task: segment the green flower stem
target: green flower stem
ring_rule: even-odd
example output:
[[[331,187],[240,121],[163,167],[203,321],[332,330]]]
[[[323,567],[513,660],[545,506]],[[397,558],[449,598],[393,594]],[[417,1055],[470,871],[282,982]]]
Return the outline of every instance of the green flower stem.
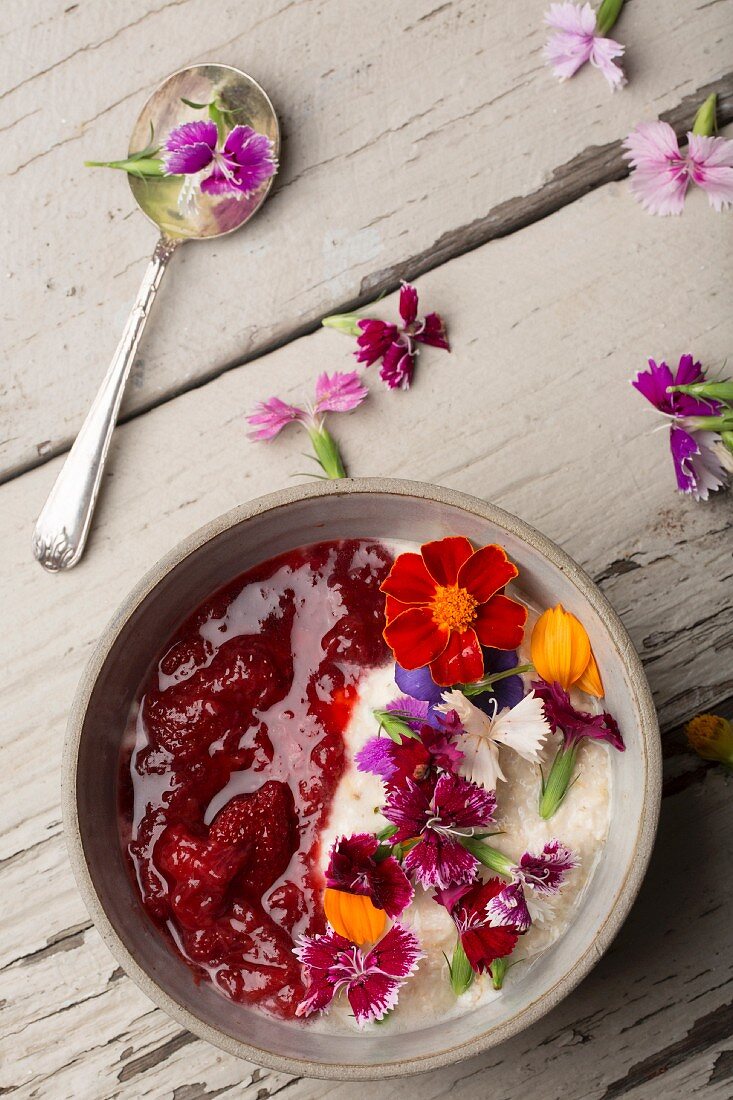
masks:
[[[470,837],[463,837],[459,839],[463,847],[485,866],[491,870],[508,878],[512,878],[513,861],[505,855],[479,839]]]
[[[716,131],[716,104],[717,98],[716,93],[712,93],[704,102],[698,110],[693,124],[692,133],[696,135],[707,136],[713,136]]]
[[[697,397],[716,399],[724,401],[733,402],[733,380],[713,382],[708,381],[685,385],[676,385],[668,387],[668,392],[678,392]]]
[[[151,157],[149,158],[133,158],[125,160],[106,162],[85,161],[84,165],[88,167],[107,167],[125,171],[133,175],[149,177],[161,177],[165,175],[162,160]]]
[[[550,818],[556,813],[565,797],[574,772],[577,754],[577,746],[572,746],[559,748],[555,757],[547,780],[543,782],[539,806],[539,812],[541,817],[546,820]]]
[[[460,689],[463,694],[468,697],[477,695],[487,691],[492,691],[494,684],[506,678],[534,671],[534,666],[531,664],[525,664],[514,668],[490,675],[472,683],[461,685]]]
[[[339,479],[347,477],[337,444],[323,424],[307,429],[318,461],[326,475],[330,479]]]
[[[455,995],[459,996],[466,992],[473,982],[474,975],[469,961],[459,939],[456,943],[452,958],[448,964],[449,968],[451,987]]]
[[[506,958],[498,958],[493,961],[489,967],[492,980],[492,985],[495,990],[501,990],[506,972],[508,968],[508,963]]]
[[[724,430],[721,434],[721,438],[723,443],[727,450],[733,454],[733,430]]]
[[[598,10],[596,18],[596,30],[599,35],[605,37],[615,24],[623,8],[624,0],[603,0]]]
[[[700,430],[703,431],[729,431],[733,430],[733,410],[725,410],[722,415],[714,416],[693,416],[684,418],[684,426],[692,431]]]

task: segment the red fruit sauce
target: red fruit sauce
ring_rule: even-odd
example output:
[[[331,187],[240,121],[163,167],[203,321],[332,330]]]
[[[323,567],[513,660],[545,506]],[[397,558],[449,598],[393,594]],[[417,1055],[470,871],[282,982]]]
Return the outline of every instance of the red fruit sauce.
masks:
[[[322,876],[318,869],[320,835],[328,820],[332,797],[346,765],[343,737],[364,671],[384,664],[390,656],[382,638],[384,598],[378,590],[394,559],[386,547],[373,541],[322,542],[270,559],[215,593],[184,622],[142,687],[121,765],[120,836],[146,911],[196,973],[237,1003],[254,1003],[282,1017],[291,1018],[304,994],[301,968],[292,951],[297,936],[323,931]]]

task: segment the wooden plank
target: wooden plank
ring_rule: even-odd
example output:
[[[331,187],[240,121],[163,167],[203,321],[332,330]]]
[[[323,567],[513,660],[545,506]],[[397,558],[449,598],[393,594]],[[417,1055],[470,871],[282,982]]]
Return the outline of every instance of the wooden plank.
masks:
[[[114,347],[154,241],[153,230],[135,208],[122,175],[82,169],[82,160],[117,155],[146,94],[169,72],[192,61],[215,59],[247,68],[270,90],[283,120],[286,138],[282,174],[267,208],[243,234],[214,244],[189,245],[174,264],[134,371],[124,413],[142,410],[306,329],[340,304],[367,299],[396,281],[547,213],[622,170],[619,141],[636,121],[670,111],[676,124],[686,126],[704,87],[731,88],[726,37],[733,1],[699,2],[691,19],[686,5],[628,4],[617,32],[627,46],[631,85],[615,97],[591,67],[560,88],[542,62],[544,1],[511,5],[473,0],[415,0],[407,6],[379,0],[367,6],[354,0],[256,1],[228,7],[224,17],[212,0],[150,0],[144,5],[97,0],[94,5],[32,2],[4,32],[5,179],[1,186],[7,302],[2,319],[6,358],[1,385],[0,479],[41,462],[67,447],[78,429]]]
[[[388,393],[376,380],[367,405],[333,425],[353,474],[405,476],[443,483],[492,499],[540,527],[589,568],[620,612],[644,658],[662,717],[669,725],[731,693],[732,609],[725,581],[731,574],[730,497],[698,505],[675,496],[665,442],[652,412],[626,383],[648,355],[671,358],[691,349],[709,366],[721,365],[728,349],[720,304],[732,263],[718,220],[699,193],[692,195],[683,218],[663,221],[649,217],[630,201],[625,184],[611,184],[519,233],[462,256],[420,279],[422,302],[445,313],[450,325],[454,354],[426,350],[411,393]],[[286,1086],[289,1079],[237,1062],[183,1034],[122,977],[88,922],[66,864],[60,832],[58,778],[64,719],[81,669],[104,623],[131,584],[176,540],[238,501],[284,484],[301,465],[301,440],[290,434],[269,445],[248,443],[242,414],[272,391],[290,398],[305,396],[318,370],[347,367],[351,342],[335,332],[319,331],[267,356],[256,371],[241,367],[122,426],[87,558],[70,575],[45,575],[29,556],[31,525],[60,463],[58,459],[1,487],[4,621],[0,715],[0,867],[5,914],[0,929],[0,1007],[3,1016],[0,1085],[20,1097],[198,1097],[226,1095],[262,1100]],[[676,740],[670,747],[661,842],[639,903],[612,951],[576,993],[536,1027],[482,1058],[411,1083],[364,1087],[365,1097],[484,1097],[488,1081],[500,1096],[577,1099],[640,1095],[661,1074],[682,1092],[693,1085],[722,1098],[731,1080],[726,1056],[730,873],[725,847],[710,840],[730,832],[729,785],[716,769],[695,763]],[[348,1087],[301,1081],[287,1089],[298,1100],[349,1096]],[[670,280],[670,256],[690,258]],[[393,297],[380,305],[385,316],[396,308]]]

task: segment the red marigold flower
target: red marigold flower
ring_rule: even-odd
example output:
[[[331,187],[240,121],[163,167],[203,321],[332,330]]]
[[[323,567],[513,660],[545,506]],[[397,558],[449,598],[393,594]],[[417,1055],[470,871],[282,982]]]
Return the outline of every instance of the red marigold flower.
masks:
[[[519,573],[502,548],[492,544],[475,550],[468,538],[456,536],[424,544],[419,553],[405,553],[398,556],[380,589],[387,595],[385,639],[399,664],[408,671],[428,665],[435,684],[444,686],[475,681],[484,674],[483,646],[512,651],[521,643],[527,616],[527,609],[502,593],[502,589]]]
[[[506,891],[506,883],[496,877],[487,881],[468,886],[436,891],[435,900],[447,909],[457,928],[461,944],[473,970],[477,972],[486,972],[494,960],[511,954],[517,942],[521,930],[509,923],[498,924],[489,911],[495,899],[499,898]]]

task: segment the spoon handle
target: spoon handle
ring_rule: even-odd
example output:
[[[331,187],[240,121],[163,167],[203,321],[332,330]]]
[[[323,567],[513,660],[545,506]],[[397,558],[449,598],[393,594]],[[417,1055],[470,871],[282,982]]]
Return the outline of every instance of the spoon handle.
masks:
[[[161,236],[146,270],[137,297],[110,365],[98,392],[37,521],[32,538],[33,555],[51,573],[73,567],[81,558],[87,538],[109,448],[124,390],[142,333],[168,262],[180,241]]]

